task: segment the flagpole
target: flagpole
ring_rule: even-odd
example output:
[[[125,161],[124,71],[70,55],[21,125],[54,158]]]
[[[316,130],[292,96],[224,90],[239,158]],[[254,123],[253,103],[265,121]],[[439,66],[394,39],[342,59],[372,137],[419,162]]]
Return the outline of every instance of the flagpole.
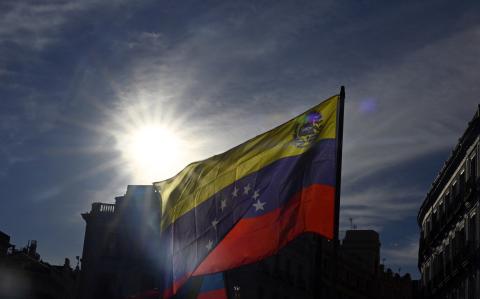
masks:
[[[341,86],[339,97],[338,109],[336,125],[336,175],[335,198],[334,231],[334,242],[339,242],[339,229],[340,207],[341,179],[342,159],[343,135],[344,112],[345,92],[345,87]]]
[[[339,232],[339,221],[340,201],[341,179],[342,150],[343,140],[344,103],[345,97],[345,90],[344,86],[341,86],[337,108],[336,123],[336,163],[334,205],[334,227],[332,244],[323,241],[324,239],[320,237],[316,239],[317,247],[317,251],[315,257],[315,273],[314,278],[313,299],[322,299],[322,288],[331,288],[336,291],[337,285],[336,281],[338,274],[337,268],[338,264]],[[323,254],[327,255],[332,254],[333,261],[334,265],[332,273],[333,275],[330,285],[323,281],[322,276],[322,271],[328,271],[329,269],[323,266],[322,259]]]
[[[337,298],[337,284],[339,273],[339,251],[340,247],[339,234],[340,206],[341,182],[342,157],[343,137],[344,110],[345,92],[345,87],[341,86],[338,105],[337,109],[336,130],[336,175],[335,198],[334,232],[333,245],[333,260],[334,264],[333,275],[333,279],[332,284],[335,298]]]

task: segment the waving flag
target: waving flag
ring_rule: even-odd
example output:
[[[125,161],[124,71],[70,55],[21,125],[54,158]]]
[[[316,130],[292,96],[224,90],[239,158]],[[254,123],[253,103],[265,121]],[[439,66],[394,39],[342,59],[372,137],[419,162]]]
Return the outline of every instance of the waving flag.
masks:
[[[335,232],[335,189],[338,169],[337,165],[337,122],[341,96],[337,94],[295,118],[228,151],[199,162],[192,163],[174,177],[165,181],[154,183],[162,198],[162,229],[167,247],[167,265],[165,298],[175,294],[181,285],[191,276],[215,273],[260,260],[277,252],[280,248],[303,232],[314,232],[333,239]]]
[[[223,273],[218,273],[209,275],[203,277],[202,285],[201,285],[197,299],[227,299],[227,297],[223,275]]]

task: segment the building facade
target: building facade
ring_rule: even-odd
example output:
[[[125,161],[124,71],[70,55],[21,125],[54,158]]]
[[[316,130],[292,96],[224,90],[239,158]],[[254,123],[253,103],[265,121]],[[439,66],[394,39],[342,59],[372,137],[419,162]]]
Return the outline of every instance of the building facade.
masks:
[[[480,223],[479,194],[479,167],[480,109],[475,115],[433,183],[419,211],[417,220],[421,230],[418,265],[422,276],[421,287],[424,298],[453,299],[469,299],[480,298],[480,252],[479,227]]]
[[[6,234],[0,231],[0,298],[5,299],[28,299],[32,298],[43,299],[76,299],[76,295],[79,272],[78,268],[72,269],[69,259],[65,259],[64,265],[52,265],[41,260],[40,256],[37,252],[37,242],[33,240],[25,247],[17,250],[14,245],[9,243],[10,237]]]
[[[352,230],[346,232],[344,240],[338,244],[314,234],[303,234],[282,249],[275,255],[259,262],[228,271],[225,275],[229,298],[276,299],[310,298],[321,299],[409,299],[414,298],[415,291],[413,282],[408,274],[401,276],[379,264],[380,252],[379,234],[371,230]]]
[[[159,217],[161,210],[152,186],[128,186],[126,194],[115,198],[115,203],[110,204],[102,203],[93,203],[90,212],[82,214],[86,227],[82,258],[82,264],[79,299],[125,299],[130,295],[161,286],[161,263],[162,251],[159,245]]]
[[[338,243],[310,233],[303,234],[283,248],[275,255],[258,262],[233,269],[224,273],[226,288],[229,298],[269,299],[291,299],[295,298],[336,299],[348,298],[353,299],[412,299],[413,285],[408,274],[401,276],[380,265],[380,244],[378,232],[370,230],[353,230],[346,232],[344,239]],[[115,198],[115,204],[93,203],[90,212],[82,214],[86,222],[86,229],[82,260],[80,299],[124,299],[135,294],[140,294],[147,290],[162,289],[162,261],[164,257],[160,241],[159,228],[160,205],[152,186],[128,186],[126,194]],[[141,294],[133,298],[147,298]]]

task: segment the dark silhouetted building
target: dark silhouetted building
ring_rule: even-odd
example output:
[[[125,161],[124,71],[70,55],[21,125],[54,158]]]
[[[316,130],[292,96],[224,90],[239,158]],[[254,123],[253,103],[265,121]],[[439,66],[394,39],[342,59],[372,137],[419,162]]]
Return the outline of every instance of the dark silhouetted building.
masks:
[[[97,299],[121,298],[160,286],[161,281],[160,264],[162,256],[159,244],[159,218],[161,211],[158,200],[151,185],[146,186],[128,186],[125,196],[115,197],[115,204],[93,203],[90,212],[81,215],[86,222],[86,228],[82,258],[82,265],[80,289],[80,299]]]
[[[275,298],[288,299],[299,298],[338,299],[342,298],[357,299],[408,299],[413,298],[413,284],[409,274],[401,277],[390,270],[384,271],[383,265],[379,265],[380,249],[379,234],[371,230],[353,230],[347,231],[342,243],[336,246],[334,242],[313,234],[303,234],[273,256],[254,264],[245,266],[226,272],[226,279],[230,298],[241,298],[266,299]]]
[[[275,255],[258,262],[225,272],[226,285],[229,298],[269,299],[274,298],[288,299],[299,298],[338,299],[342,298],[363,299],[412,299],[412,281],[408,274],[402,277],[388,269],[384,271],[383,266],[379,264],[380,254],[379,234],[371,230],[353,230],[347,231],[341,244],[335,245],[334,241],[330,241],[317,235],[305,233],[286,246]],[[115,199],[115,204],[94,203],[90,212],[81,215],[87,222],[82,261],[81,286],[81,299],[112,298],[124,299],[131,295],[156,288],[161,289],[163,252],[159,243],[160,237],[158,229],[161,210],[157,196],[151,186],[128,186],[126,194]]]
[[[0,257],[2,257],[6,256],[8,251],[11,246],[10,241],[10,236],[0,231]]]
[[[421,229],[418,266],[422,275],[421,286],[424,298],[467,299],[480,298],[480,288],[479,209],[479,195],[478,164],[480,129],[480,111],[477,112],[433,183],[418,213],[418,223]]]
[[[0,231],[0,298],[5,299],[76,299],[77,278],[79,273],[79,269],[72,269],[69,260],[65,258],[65,264],[61,266],[56,266],[42,261],[37,251],[37,242],[33,239],[24,249],[16,250],[14,246],[9,243],[11,237]]]

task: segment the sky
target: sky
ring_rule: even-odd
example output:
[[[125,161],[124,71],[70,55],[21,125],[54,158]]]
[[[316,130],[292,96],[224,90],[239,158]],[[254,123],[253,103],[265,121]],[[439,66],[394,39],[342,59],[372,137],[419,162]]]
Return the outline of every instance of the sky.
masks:
[[[113,202],[115,196],[124,195],[127,184],[149,184],[172,176],[189,163],[224,151],[286,121],[338,92],[342,84],[346,87],[346,95],[341,204],[341,230],[350,229],[350,218],[358,229],[376,229],[381,236],[383,262],[396,271],[409,272],[418,277],[416,266],[418,243],[417,212],[432,182],[478,107],[480,68],[480,2],[476,1],[216,1],[8,1],[0,1],[0,229],[12,237],[11,242],[21,248],[31,239],[38,239],[38,248],[43,260],[60,265],[64,258],[81,255],[85,226],[80,214],[89,211],[92,202]],[[164,137],[145,152],[144,140],[153,133]]]

